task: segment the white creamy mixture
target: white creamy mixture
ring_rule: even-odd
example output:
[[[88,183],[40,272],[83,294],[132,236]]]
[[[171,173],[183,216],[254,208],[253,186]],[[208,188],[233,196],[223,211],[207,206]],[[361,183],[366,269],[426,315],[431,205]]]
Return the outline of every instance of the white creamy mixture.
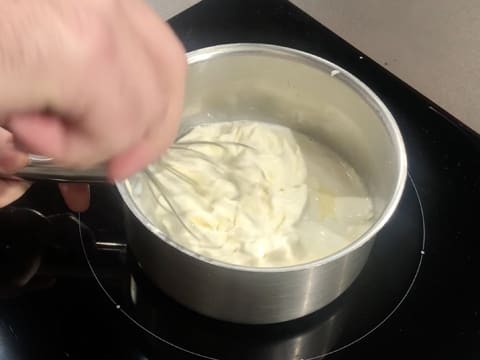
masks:
[[[142,181],[138,181],[132,189],[146,215],[175,242],[201,255],[232,264],[261,267],[272,267],[296,265],[324,257],[341,249],[360,236],[372,223],[373,213],[372,204],[362,183],[354,170],[329,149],[285,127],[265,123],[248,121],[235,121],[196,126],[177,143],[182,148],[172,148],[154,168],[155,173],[176,212],[183,220],[188,229],[184,228],[160,194],[156,193],[163,206],[152,200],[152,194],[147,188],[146,178]],[[201,141],[214,141],[217,145]]]

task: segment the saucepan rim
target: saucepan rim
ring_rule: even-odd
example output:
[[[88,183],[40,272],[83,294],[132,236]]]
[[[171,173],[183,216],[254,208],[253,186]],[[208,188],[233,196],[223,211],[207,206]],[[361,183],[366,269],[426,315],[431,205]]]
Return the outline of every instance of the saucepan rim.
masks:
[[[145,216],[128,190],[125,181],[116,183],[116,186],[124,202],[137,219],[151,232],[164,242],[187,255],[209,264],[228,269],[246,272],[265,273],[291,272],[309,270],[332,262],[347,255],[368,242],[379,232],[390,219],[395,211],[403,194],[407,176],[407,159],[405,147],[401,133],[393,116],[386,106],[370,88],[349,72],[337,65],[327,60],[312,54],[295,49],[276,45],[257,43],[233,43],[202,48],[187,53],[188,64],[192,64],[204,61],[220,56],[239,54],[247,54],[269,56],[300,62],[329,72],[355,90],[377,113],[383,124],[395,150],[397,168],[396,170],[397,176],[393,194],[379,218],[365,233],[347,246],[325,257],[302,264],[280,267],[256,267],[230,264],[200,255],[170,239]]]

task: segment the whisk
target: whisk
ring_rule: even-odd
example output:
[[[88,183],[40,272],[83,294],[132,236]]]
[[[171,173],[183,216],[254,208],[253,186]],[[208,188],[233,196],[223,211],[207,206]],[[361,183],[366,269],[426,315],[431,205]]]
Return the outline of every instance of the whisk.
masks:
[[[196,181],[186,174],[172,166],[168,164],[168,161],[163,161],[168,157],[169,153],[157,162],[148,166],[140,173],[145,176],[147,180],[147,187],[153,197],[159,206],[163,207],[167,206],[167,210],[171,212],[182,227],[197,241],[201,241],[201,236],[192,229],[183,219],[177,210],[176,206],[170,197],[167,188],[155,174],[159,170],[164,170],[179,179],[195,187],[197,185]],[[222,165],[214,161],[207,155],[201,151],[201,146],[214,146],[226,151],[229,147],[237,147],[251,151],[256,151],[256,149],[250,145],[238,142],[226,141],[178,141],[169,148],[169,152],[174,152],[179,151],[190,154],[196,161],[205,161],[210,165],[223,172]],[[132,194],[132,192],[127,179],[127,187]],[[158,169],[152,169],[155,165]],[[161,199],[165,200],[162,203]]]
[[[83,170],[69,169],[55,165],[54,159],[31,155],[29,159],[29,164],[14,175],[0,173],[0,178],[13,179],[21,179],[29,181],[44,181],[65,182],[88,183],[101,183],[108,182],[104,167],[101,166]],[[163,170],[176,177],[179,181],[183,181],[191,185],[195,185],[195,180],[172,166],[162,157],[142,170],[138,175],[145,176],[147,187],[153,197],[159,206],[163,207],[167,206],[169,211],[172,213],[179,223],[190,235],[198,241],[200,237],[181,217],[174,202],[170,198],[167,188],[155,174],[156,171]],[[254,147],[244,143],[229,141],[182,141],[180,137],[175,143],[171,145],[165,157],[170,153],[178,151],[190,154],[193,159],[197,161],[204,161],[216,168],[221,170],[222,165],[212,160],[201,148],[205,146],[213,146],[225,151],[232,147],[237,147],[251,151],[257,151]],[[129,186],[129,178],[126,182],[131,194],[133,192]],[[157,169],[153,169],[154,165]]]

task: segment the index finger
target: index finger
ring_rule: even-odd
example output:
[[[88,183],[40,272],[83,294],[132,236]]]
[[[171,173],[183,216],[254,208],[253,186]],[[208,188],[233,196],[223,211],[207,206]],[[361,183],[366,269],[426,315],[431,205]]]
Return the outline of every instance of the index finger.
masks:
[[[14,144],[14,140],[12,134],[6,130],[0,127],[0,172],[8,174],[14,173],[18,170],[27,165],[28,161],[28,155],[16,149]]]

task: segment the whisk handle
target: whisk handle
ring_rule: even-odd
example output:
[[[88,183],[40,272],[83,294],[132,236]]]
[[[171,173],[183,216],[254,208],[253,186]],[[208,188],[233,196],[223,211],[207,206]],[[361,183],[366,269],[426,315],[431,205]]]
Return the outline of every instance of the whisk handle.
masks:
[[[55,165],[52,159],[33,155],[29,155],[29,164],[18,172],[12,175],[2,174],[0,171],[0,178],[21,179],[32,181],[47,181],[64,182],[87,183],[92,183],[107,182],[105,168],[101,167],[97,167],[81,170],[73,169],[69,169]]]

